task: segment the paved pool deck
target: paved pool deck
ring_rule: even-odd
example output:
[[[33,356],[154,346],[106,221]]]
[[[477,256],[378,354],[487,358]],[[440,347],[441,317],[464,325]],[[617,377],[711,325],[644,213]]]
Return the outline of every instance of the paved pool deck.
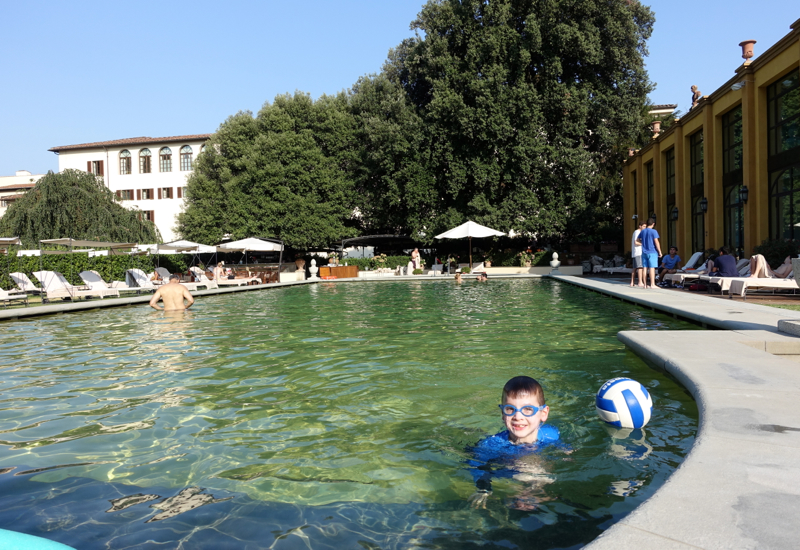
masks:
[[[617,334],[620,341],[655,368],[667,372],[689,390],[699,406],[699,426],[695,444],[679,468],[655,494],[587,547],[596,550],[628,548],[667,549],[792,549],[800,547],[800,361],[800,338],[779,329],[792,331],[800,322],[800,312],[681,292],[630,288],[627,281],[554,276],[558,280],[720,330],[695,331],[624,331]]]
[[[660,490],[589,545],[592,550],[639,548],[655,549],[787,549],[800,547],[800,335],[800,312],[682,292],[630,288],[626,280],[549,275],[557,280],[700,324],[712,330],[700,331],[623,331],[618,334],[619,340],[653,367],[667,372],[687,388],[699,406],[699,425],[695,444],[680,467],[674,472]],[[150,295],[127,298],[86,301],[1,310],[0,320],[29,317],[97,308],[147,304]],[[196,292],[200,296],[275,289],[302,284],[395,281],[401,280],[428,281],[441,279],[414,276],[285,283]],[[512,278],[534,278],[538,275],[516,275]]]

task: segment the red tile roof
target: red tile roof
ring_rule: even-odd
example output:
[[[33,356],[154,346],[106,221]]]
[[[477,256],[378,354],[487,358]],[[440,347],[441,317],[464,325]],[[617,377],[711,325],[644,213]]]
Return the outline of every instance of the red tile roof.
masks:
[[[4,196],[0,197],[0,200],[8,201],[9,200],[15,200],[23,197],[25,195],[23,194],[16,194],[18,195],[14,195]]]
[[[4,186],[0,186],[0,191],[6,190],[27,189],[33,188],[37,184],[33,183],[23,183],[19,184],[16,184]]]
[[[203,140],[210,138],[212,134],[199,134],[195,135],[191,135],[164,137],[157,138],[145,137],[128,138],[115,140],[53,147],[48,151],[56,152],[72,150],[85,149],[124,145],[134,145],[158,143],[171,142],[179,142]]]

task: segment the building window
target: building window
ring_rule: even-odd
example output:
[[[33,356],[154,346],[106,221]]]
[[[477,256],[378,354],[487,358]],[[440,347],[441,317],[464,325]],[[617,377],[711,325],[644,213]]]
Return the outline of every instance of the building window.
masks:
[[[740,200],[740,191],[743,181],[743,144],[742,121],[742,107],[738,106],[722,116],[723,185],[723,222],[724,244],[732,249],[737,256],[742,256],[744,243],[743,204]]]
[[[154,200],[154,189],[142,189],[137,191],[137,200]]]
[[[142,149],[139,153],[139,172],[142,174],[147,173],[151,173],[151,153],[149,149]]]
[[[703,197],[701,196],[693,196],[691,200],[692,208],[692,252],[703,251],[705,250],[704,243],[704,215],[701,209],[700,203]]]
[[[675,206],[675,159],[674,148],[665,152],[665,172],[666,194],[667,236],[667,244],[666,251],[671,246],[677,246],[677,221],[672,219],[672,212]]]
[[[100,161],[87,161],[87,172],[96,176],[102,177],[104,174],[104,163],[101,159]]]
[[[666,152],[665,157],[665,169],[666,191],[668,197],[675,194],[675,156],[674,147]]]
[[[637,179],[637,174],[635,171],[631,173],[633,193],[633,212],[636,217],[638,221],[638,198]],[[638,229],[638,222],[634,225],[636,225]]]
[[[130,189],[132,190],[120,190],[116,192],[117,197],[121,200],[134,200],[134,190]]]
[[[705,238],[704,215],[700,208],[700,201],[704,195],[704,164],[703,131],[699,131],[691,135],[689,139],[690,151],[690,181],[692,201],[692,214],[693,218],[692,225],[692,252],[705,250]]]
[[[192,156],[192,148],[188,145],[186,145],[181,148],[180,153],[180,167],[181,171],[191,171],[193,167]]]
[[[774,239],[800,239],[800,228],[794,225],[800,223],[800,71],[796,69],[780,79],[767,89],[768,131],[769,142],[768,147],[769,155],[767,160],[770,177],[770,237]]]
[[[167,147],[163,147],[159,152],[160,162],[160,172],[171,172],[172,170],[171,149]]]
[[[645,165],[646,173],[647,195],[648,207],[651,211],[653,209],[654,195],[653,162],[651,161]]]
[[[154,211],[150,210],[146,211],[141,211],[138,215],[139,220],[142,221],[154,222]]]
[[[119,171],[120,175],[130,175],[132,170],[131,163],[131,154],[129,150],[122,150],[119,155]]]
[[[794,148],[800,146],[800,70],[795,70],[769,87],[767,92],[768,104],[769,155],[773,156]]]
[[[163,188],[159,188],[158,191],[158,198],[161,199],[172,199],[173,197],[173,192],[171,187],[165,187]]]

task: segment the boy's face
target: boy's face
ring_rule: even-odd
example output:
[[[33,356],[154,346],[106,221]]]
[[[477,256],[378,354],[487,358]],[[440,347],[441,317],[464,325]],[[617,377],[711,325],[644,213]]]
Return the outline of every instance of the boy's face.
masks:
[[[539,426],[546,421],[550,409],[546,407],[530,417],[525,417],[519,409],[513,416],[507,416],[501,413],[505,425],[509,433],[509,439],[518,443],[536,443]],[[520,409],[525,406],[530,405],[537,407],[541,405],[535,396],[528,394],[521,394],[514,398],[504,395],[503,404],[508,404]]]
[[[677,253],[677,249],[675,248],[670,248],[669,251],[670,256],[675,256]]]

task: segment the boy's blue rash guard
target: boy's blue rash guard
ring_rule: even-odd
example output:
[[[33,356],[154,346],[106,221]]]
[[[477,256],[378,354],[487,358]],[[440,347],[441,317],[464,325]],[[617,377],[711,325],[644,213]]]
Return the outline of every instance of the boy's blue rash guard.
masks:
[[[537,436],[537,441],[533,444],[513,444],[509,439],[509,435],[507,430],[481,440],[471,449],[474,459],[468,461],[476,486],[480,490],[491,491],[491,477],[512,477],[516,472],[513,468],[513,459],[517,457],[535,452],[545,446],[560,442],[560,432],[555,426],[545,424],[540,426]]]

